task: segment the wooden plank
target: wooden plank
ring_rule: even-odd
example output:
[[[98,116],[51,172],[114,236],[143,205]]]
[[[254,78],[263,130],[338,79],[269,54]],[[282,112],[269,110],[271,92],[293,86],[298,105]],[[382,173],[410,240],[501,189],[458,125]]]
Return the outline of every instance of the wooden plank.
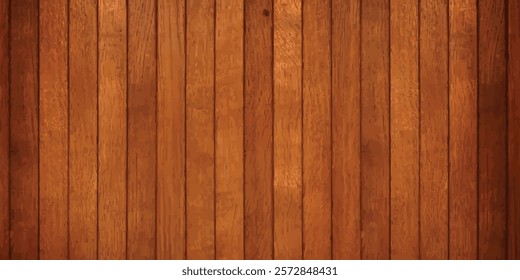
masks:
[[[450,1],[450,52],[449,56],[450,66],[449,81],[450,99],[449,104],[450,112],[449,129],[450,137],[449,204],[449,222],[450,232],[449,259],[477,259],[478,212],[477,205],[477,80],[477,9],[475,0]]]
[[[128,155],[127,184],[128,191],[127,204],[127,259],[156,259],[156,254],[156,172],[156,131],[157,127],[156,118],[156,95],[157,91],[156,62],[156,10],[155,1],[141,0],[128,1],[128,121]]]
[[[361,241],[362,259],[390,259],[390,192],[389,188],[390,180],[390,172],[389,105],[389,20],[390,12],[389,1],[381,0],[372,0],[370,1],[362,1],[361,14],[361,111],[361,205],[362,226]]]
[[[419,57],[419,48],[418,1],[414,0],[398,1],[391,1],[390,14],[390,59],[391,63],[390,68],[390,121],[391,189],[390,193],[391,199],[391,235],[390,240],[391,259],[419,259],[420,252],[419,225],[419,127]]]
[[[520,260],[520,173],[517,171],[520,170],[520,126],[518,125],[520,122],[520,27],[520,3],[517,1],[508,1],[508,63],[508,144],[508,222],[508,259]]]
[[[245,33],[244,37],[245,47],[244,56],[245,70],[244,115],[244,138],[245,152],[244,187],[245,207],[244,211],[245,259],[272,259],[274,255],[274,245],[273,228],[274,224],[273,195],[273,86],[273,33],[272,0],[245,1]]]
[[[83,259],[93,260],[97,258],[97,177],[98,173],[97,156],[97,104],[98,100],[97,91],[97,0],[71,0],[69,4],[69,62],[69,173],[69,259]]]
[[[302,0],[274,0],[274,7],[274,259],[302,259],[303,231],[302,224],[302,125]]]
[[[330,259],[332,254],[331,233],[331,58],[330,53],[331,49],[330,34],[331,9],[330,0],[325,1],[319,0],[310,0],[303,3],[303,115],[303,243],[303,259]]]
[[[126,243],[127,229],[127,182],[126,178],[127,162],[127,46],[127,21],[126,0],[113,1],[105,0],[99,0],[98,5],[98,50],[99,54],[98,67],[98,134],[98,166],[99,170],[98,179],[98,259],[125,259],[127,255]]]
[[[448,259],[448,149],[448,70],[448,0],[422,0],[420,8],[420,139],[420,245],[421,259],[431,259],[444,260]]]
[[[478,82],[478,167],[479,216],[478,243],[479,259],[505,259],[507,252],[507,105],[507,57],[505,0],[480,0],[478,4],[478,23],[479,27],[478,44],[478,61],[479,65]]]
[[[185,210],[185,47],[185,0],[173,2],[168,0],[158,0],[157,4],[158,30],[158,57],[157,64],[158,68],[157,117],[157,235],[157,259],[186,259]]]
[[[243,63],[243,0],[216,0],[215,36],[215,129],[215,188],[216,210],[215,231],[216,259],[244,259],[243,189]]]
[[[39,135],[39,126],[38,117],[39,113],[38,96],[39,85],[38,78],[38,48],[39,44],[38,29],[38,0],[21,0],[19,1],[11,1],[10,12],[10,65],[9,69],[10,75],[10,160],[10,227],[11,233],[17,233],[10,235],[10,250],[12,259],[39,259],[39,254],[39,177],[39,147],[38,143]]]
[[[68,259],[68,253],[68,48],[68,0],[59,0],[57,1],[42,1],[39,6],[39,15],[40,23],[39,34],[40,38],[39,55],[40,62],[39,67],[40,90],[39,99],[39,116],[40,126],[39,143],[40,157],[39,166],[40,194],[40,212],[39,216],[40,230],[40,259]]]
[[[214,1],[210,0],[188,1],[186,14],[187,22],[187,44],[186,111],[187,133],[186,150],[186,159],[187,231],[187,259],[215,259],[214,186],[214,96]]]
[[[360,82],[360,46],[361,1],[357,0],[353,1],[333,0],[332,5],[332,135],[332,191],[333,259],[361,259],[361,252],[360,173],[360,101],[361,95]]]
[[[9,230],[9,73],[9,0],[0,0],[0,156],[0,243],[0,260],[6,260],[10,258]]]

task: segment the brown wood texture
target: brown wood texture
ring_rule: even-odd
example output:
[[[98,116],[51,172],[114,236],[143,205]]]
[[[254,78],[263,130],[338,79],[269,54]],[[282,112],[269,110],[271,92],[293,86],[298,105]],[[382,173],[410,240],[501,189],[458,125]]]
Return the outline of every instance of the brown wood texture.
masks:
[[[520,2],[511,0],[304,0],[57,0],[0,0],[0,259],[356,259],[520,259],[520,14]]]

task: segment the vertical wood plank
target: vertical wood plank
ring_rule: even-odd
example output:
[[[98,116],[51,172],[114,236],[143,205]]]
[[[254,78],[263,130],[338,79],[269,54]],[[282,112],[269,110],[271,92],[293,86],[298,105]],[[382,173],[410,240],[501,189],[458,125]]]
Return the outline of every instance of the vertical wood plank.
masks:
[[[39,141],[40,157],[39,165],[40,195],[40,259],[68,259],[68,253],[68,4],[67,0],[51,1],[41,0],[39,7],[40,40],[39,55],[40,62],[39,74],[40,84],[39,107],[40,137]]]
[[[449,128],[450,140],[449,211],[450,240],[449,259],[477,259],[478,220],[477,195],[477,116],[477,4],[474,0],[450,1],[450,52],[449,56],[450,66],[449,89],[450,123]]]
[[[97,177],[98,173],[97,156],[97,104],[98,100],[97,91],[97,0],[70,0],[69,5],[69,105],[69,212],[69,258],[74,260],[81,259],[87,259],[91,260],[97,258]]]
[[[303,133],[303,225],[303,258],[308,259],[330,259],[332,250],[331,237],[331,60],[330,53],[331,47],[330,30],[331,10],[330,0],[325,1],[319,0],[310,0],[303,3]]]
[[[245,213],[244,217],[245,239],[245,259],[270,259],[274,258],[273,209],[273,99],[273,35],[272,0],[258,0],[256,1],[245,1],[245,61],[244,124],[245,158],[244,181]]]
[[[98,132],[99,136],[98,157],[99,174],[98,175],[98,259],[125,259],[127,255],[126,243],[127,229],[127,182],[126,178],[127,162],[127,27],[127,12],[125,0],[99,0],[98,5],[98,57],[98,113],[99,123]]]
[[[214,0],[187,1],[187,49],[186,106],[187,138],[186,169],[187,221],[187,259],[215,259],[214,182],[214,91]]]
[[[421,259],[429,259],[446,260],[448,256],[448,138],[448,22],[448,0],[421,0],[420,15],[420,160],[420,245]]]
[[[479,160],[478,165],[479,203],[478,207],[479,215],[478,251],[479,259],[505,259],[507,252],[507,120],[507,86],[506,27],[505,0],[480,0],[478,4],[478,45],[479,49],[478,58],[479,62],[478,85],[478,154]]]
[[[274,259],[302,259],[302,231],[302,144],[302,0],[274,0],[274,7],[274,140]]]
[[[173,2],[168,0],[158,0],[157,5],[158,29],[157,33],[158,39],[158,57],[157,64],[158,68],[157,117],[157,237],[157,259],[186,259],[185,210],[185,48],[185,0]]]
[[[157,126],[156,119],[156,95],[157,91],[156,62],[156,1],[142,0],[134,0],[128,2],[128,98],[128,157],[127,182],[128,186],[127,209],[128,213],[127,240],[127,259],[156,259],[156,151],[156,130]]]
[[[215,157],[216,223],[215,239],[217,259],[244,259],[243,206],[243,77],[243,0],[216,0],[215,66]]]
[[[390,255],[390,194],[389,185],[390,181],[389,104],[389,11],[389,0],[371,0],[362,2],[361,29],[361,160],[361,179],[362,251],[362,259],[388,259]]]
[[[39,15],[38,0],[11,1],[10,14],[10,65],[9,69],[10,75],[10,153],[10,226],[11,231],[10,250],[12,259],[39,259],[39,254],[39,168],[38,164],[39,160],[39,124],[38,120],[39,110],[38,100],[39,92],[38,66],[39,26],[38,13]]]
[[[360,173],[360,89],[360,45],[361,0],[346,1],[340,0],[332,0],[332,126],[332,191],[333,259],[361,259],[361,254]]]
[[[390,128],[391,145],[390,149],[391,159],[390,173],[391,183],[391,222],[391,259],[419,259],[420,250],[419,229],[419,106],[419,61],[418,36],[419,26],[418,1],[413,0],[405,1],[391,1],[390,14],[390,59],[391,63],[390,68]]]
[[[520,71],[520,3],[517,1],[508,0],[508,57],[509,61],[508,70],[508,185],[508,259],[520,259],[520,175],[518,171],[520,167]]]
[[[0,260],[6,260],[10,258],[9,246],[9,157],[9,0],[0,0]]]

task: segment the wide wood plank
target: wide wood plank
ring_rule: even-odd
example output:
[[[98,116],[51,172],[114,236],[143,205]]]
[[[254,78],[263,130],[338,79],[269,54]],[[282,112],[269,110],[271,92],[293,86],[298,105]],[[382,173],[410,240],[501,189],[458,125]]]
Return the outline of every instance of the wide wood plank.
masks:
[[[419,259],[420,250],[419,227],[419,132],[419,47],[419,12],[418,0],[406,0],[404,1],[391,1],[390,38],[390,86],[390,131],[391,145],[390,149],[391,161],[390,169],[391,187],[391,222],[391,259]]]
[[[40,152],[39,171],[40,189],[39,193],[40,205],[39,219],[40,225],[40,259],[68,259],[68,253],[68,32],[68,0],[59,0],[57,1],[41,1],[39,7],[39,17],[40,21],[39,72],[40,91],[39,98],[39,120],[40,124],[39,145]]]
[[[476,259],[478,242],[477,175],[477,81],[478,74],[477,69],[477,5],[475,0],[450,1],[450,21],[449,40],[450,48],[449,59],[450,63],[449,82],[449,105],[450,111],[449,128],[450,138],[449,143],[450,147],[449,192],[449,259]]]
[[[158,46],[157,75],[158,90],[157,95],[157,210],[157,259],[186,259],[185,204],[185,47],[185,0],[181,0],[173,2],[169,0],[158,0],[157,17],[158,22],[157,39]]]
[[[17,234],[10,234],[10,250],[12,259],[33,260],[39,258],[39,142],[39,124],[38,120],[39,110],[38,48],[39,44],[38,0],[21,0],[19,1],[11,1],[10,12],[10,61],[9,65],[10,81],[10,114],[9,118],[10,124],[10,152],[9,156],[10,170],[9,182],[10,202],[10,231]]]
[[[216,0],[215,27],[215,134],[215,198],[216,202],[215,209],[215,242],[217,259],[244,259],[243,194],[243,109],[243,23],[243,0]]]
[[[361,39],[361,171],[361,193],[362,239],[361,243],[362,249],[362,259],[390,259],[390,161],[389,82],[389,50],[390,12],[389,1],[383,0],[370,0],[362,1],[361,30],[362,34]]]
[[[302,0],[274,0],[274,7],[274,259],[302,259],[303,231],[302,224],[302,93]]]
[[[437,259],[444,260],[448,258],[448,142],[448,47],[448,0],[422,0],[420,7],[420,123],[420,245],[420,259]]]
[[[478,29],[478,63],[479,67],[478,80],[478,174],[479,210],[478,249],[479,259],[505,259],[507,252],[507,57],[505,0],[480,0],[478,4]]]
[[[331,43],[330,39],[331,9],[330,0],[310,0],[303,3],[303,127],[303,251],[303,258],[308,259],[330,259],[332,255],[331,232],[331,116]]]
[[[214,183],[215,172],[214,161],[215,157],[214,146],[214,93],[214,0],[202,0],[200,1],[188,1],[186,13],[187,23],[186,35],[187,39],[186,78],[186,156],[187,234],[187,259],[211,259],[215,258]]]
[[[98,134],[98,171],[98,259],[127,259],[127,211],[127,107],[127,27],[126,23],[127,13],[125,0],[99,0],[98,5],[98,53],[98,88],[98,115],[99,121]]]
[[[97,105],[98,101],[97,90],[97,0],[70,0],[69,7],[69,38],[69,259],[87,259],[91,260],[97,258],[97,179],[98,175],[97,154],[97,120]]]
[[[520,173],[517,171],[520,170],[520,71],[520,2],[508,0],[508,59],[508,140],[508,212],[508,259],[520,260]]]
[[[156,153],[156,131],[157,127],[156,118],[156,98],[157,88],[156,65],[156,10],[155,1],[141,0],[134,0],[128,2],[128,111],[128,155],[127,184],[128,189],[127,204],[128,229],[127,236],[127,259],[156,259]]]
[[[360,195],[361,191],[360,184],[361,167],[360,162],[360,100],[361,96],[360,79],[360,50],[361,0],[346,1],[342,0],[332,0],[332,92],[332,211],[332,223],[333,227],[332,238],[332,250],[333,259],[361,259],[361,230]]]
[[[270,259],[274,257],[273,217],[274,213],[273,204],[273,100],[273,15],[273,0],[245,1],[245,27],[244,40],[245,44],[244,71],[245,81],[244,104],[244,166],[244,192],[245,202],[244,217],[245,259]]]
[[[9,128],[9,41],[9,0],[0,0],[0,260],[5,260],[10,258],[9,231]]]

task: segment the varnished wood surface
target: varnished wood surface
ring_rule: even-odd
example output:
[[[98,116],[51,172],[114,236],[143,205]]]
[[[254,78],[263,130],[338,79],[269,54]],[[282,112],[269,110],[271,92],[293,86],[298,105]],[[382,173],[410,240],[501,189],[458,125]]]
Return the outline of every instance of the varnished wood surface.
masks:
[[[87,0],[0,0],[0,259],[520,259],[520,3],[512,0],[304,0]]]

